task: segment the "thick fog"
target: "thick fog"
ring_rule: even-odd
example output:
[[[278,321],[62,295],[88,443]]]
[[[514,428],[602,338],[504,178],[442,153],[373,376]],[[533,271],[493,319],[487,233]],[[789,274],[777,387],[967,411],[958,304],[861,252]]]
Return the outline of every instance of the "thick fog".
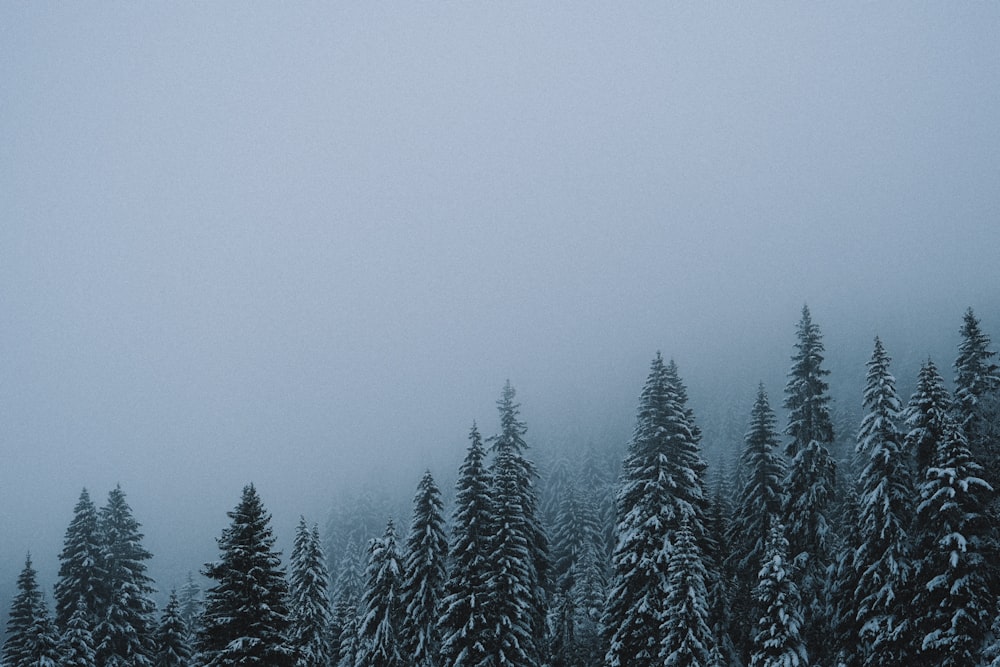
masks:
[[[495,401],[506,378],[517,388],[532,444],[613,434],[623,446],[649,361],[658,349],[677,360],[697,413],[729,400],[748,406],[759,379],[779,398],[804,302],[824,332],[835,387],[858,381],[875,332],[894,357],[912,360],[953,350],[964,309],[972,305],[995,340],[1000,339],[1000,5],[985,3],[692,4],[664,3],[207,3],[119,4],[38,2],[0,4],[0,542],[1,606],[29,549],[45,582],[54,581],[62,538],[82,486],[100,503],[120,482],[146,534],[158,587],[168,589],[216,554],[214,542],[245,483],[255,481],[284,544],[300,512],[322,524],[333,498],[368,482],[409,497],[425,467],[451,480],[474,418],[487,435],[495,430]]]

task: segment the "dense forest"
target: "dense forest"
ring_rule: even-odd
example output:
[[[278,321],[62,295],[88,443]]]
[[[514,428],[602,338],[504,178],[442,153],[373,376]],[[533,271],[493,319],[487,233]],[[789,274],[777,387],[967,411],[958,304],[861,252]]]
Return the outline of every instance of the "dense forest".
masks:
[[[219,559],[205,565],[157,610],[141,528],[121,488],[114,488],[100,508],[83,489],[66,532],[55,590],[47,596],[28,555],[10,603],[2,667],[154,667],[246,665],[313,667],[516,667],[776,666],[1000,665],[1000,557],[1000,373],[990,338],[971,309],[963,315],[959,348],[949,370],[929,358],[914,372],[916,389],[906,400],[898,394],[890,356],[879,337],[873,341],[857,424],[844,425],[833,415],[821,329],[803,307],[781,404],[760,384],[748,415],[740,454],[709,469],[701,430],[677,364],[656,353],[641,391],[632,434],[623,458],[619,447],[581,446],[570,456],[532,455],[513,386],[507,382],[498,401],[499,426],[490,437],[472,423],[464,459],[445,493],[429,471],[420,478],[408,521],[399,521],[400,508],[366,498],[333,511],[323,529],[301,519],[287,562],[277,548],[269,514],[253,483],[246,486],[218,539]]]

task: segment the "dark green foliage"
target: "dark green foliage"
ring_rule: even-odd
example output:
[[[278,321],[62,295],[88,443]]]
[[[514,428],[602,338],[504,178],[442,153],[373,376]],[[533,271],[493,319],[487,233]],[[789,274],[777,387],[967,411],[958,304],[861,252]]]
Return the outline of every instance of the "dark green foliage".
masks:
[[[897,427],[902,408],[889,367],[890,360],[877,337],[872,357],[868,364],[867,383],[864,392],[865,415],[859,430],[857,452],[864,466],[860,482],[858,547],[854,555],[853,566],[858,578],[855,591],[856,618],[863,649],[863,664],[871,667],[907,663],[910,652],[907,591],[911,573],[908,525],[912,517],[914,488],[902,447],[903,437]]]
[[[752,593],[757,584],[757,574],[764,557],[769,527],[780,518],[784,499],[783,482],[786,472],[784,462],[777,453],[778,443],[775,415],[769,403],[767,394],[762,383],[758,388],[740,460],[742,486],[737,491],[734,510],[728,537],[730,551],[725,563],[726,570],[732,574],[733,585],[729,602],[733,617],[733,631],[734,641],[744,661],[749,658],[751,635],[755,619],[759,614]]]
[[[789,413],[786,434],[792,437],[785,449],[790,460],[785,488],[786,496],[784,518],[791,557],[796,564],[803,598],[811,602],[805,606],[804,636],[814,659],[824,661],[823,648],[830,635],[824,600],[827,587],[827,571],[832,562],[835,543],[830,517],[835,481],[836,466],[829,449],[835,438],[829,408],[828,383],[823,379],[830,373],[822,365],[824,348],[818,326],[812,322],[808,307],[803,307],[802,317],[797,327],[796,352],[785,390],[785,406]]]
[[[92,631],[96,626],[100,611],[106,602],[105,582],[106,578],[101,537],[98,525],[98,512],[87,491],[83,489],[74,510],[74,515],[66,531],[63,549],[59,556],[60,563],[59,578],[55,586],[55,611],[57,627],[64,631],[70,618],[77,610],[79,600],[83,601],[86,609],[88,626]]]
[[[674,537],[674,542],[668,565],[668,580],[665,601],[665,611],[661,625],[662,644],[659,651],[664,667],[708,667],[712,659],[711,654],[716,642],[709,627],[708,595],[705,583],[707,576],[703,559],[686,517]]]
[[[42,593],[37,584],[37,575],[34,569],[29,554],[17,581],[17,593],[12,601],[7,624],[7,638],[3,645],[3,666],[8,667],[55,667],[58,658],[57,645],[57,635]]]
[[[673,366],[667,367],[657,353],[640,397],[636,426],[624,462],[621,482],[616,499],[618,511],[616,526],[618,539],[613,556],[613,574],[603,621],[609,646],[607,660],[610,667],[656,665],[663,640],[661,625],[664,615],[663,607],[668,584],[668,560],[675,533],[685,520],[699,545],[705,542],[703,473],[705,467],[698,452],[697,432],[685,403],[685,392]]]
[[[296,654],[298,667],[326,667],[334,656],[330,641],[331,607],[329,596],[329,577],[317,525],[309,528],[301,516],[296,530],[292,554],[289,587],[289,644]]]
[[[761,614],[756,623],[749,667],[804,667],[808,666],[807,651],[802,636],[803,613],[800,595],[793,577],[793,566],[788,557],[788,545],[781,522],[775,522],[770,529],[763,562],[759,574],[755,595]]]
[[[265,667],[293,667],[295,653],[286,645],[285,636],[288,628],[287,585],[280,564],[280,554],[272,549],[275,541],[270,525],[270,518],[252,484],[244,487],[240,503],[227,514],[232,521],[217,540],[221,555],[219,560],[206,566],[203,574],[217,583],[208,591],[199,639],[199,648],[205,667],[256,666]]]
[[[138,667],[152,664],[154,617],[155,605],[151,598],[153,591],[151,578],[146,574],[146,563],[152,556],[142,545],[143,536],[120,487],[109,492],[108,502],[99,513],[99,526],[103,541],[103,564],[105,575],[103,585],[107,595],[100,610],[100,619],[94,631],[98,662],[108,667],[119,665]]]
[[[155,667],[190,667],[192,663],[192,654],[187,627],[181,614],[180,603],[176,593],[172,590],[156,632],[156,642]]]
[[[414,667],[435,667],[440,661],[440,635],[437,625],[444,593],[448,547],[444,526],[443,507],[440,493],[429,471],[420,480],[414,501],[413,516],[405,554],[405,578],[402,584],[401,599],[404,611],[402,633],[404,648]]]
[[[485,452],[478,429],[473,425],[469,436],[470,444],[459,474],[453,518],[450,551],[451,561],[442,604],[442,612],[438,626],[442,640],[442,664],[446,667],[474,667],[486,659],[492,635],[485,616],[484,604],[487,597],[487,579],[490,566],[490,532],[493,521],[488,479],[484,464]]]
[[[400,598],[400,591],[404,575],[402,563],[399,555],[394,525],[390,519],[383,537],[371,540],[364,593],[359,617],[358,644],[355,667],[403,667],[404,663],[400,634],[403,610]]]
[[[78,603],[76,611],[72,614],[60,639],[60,660],[59,664],[63,667],[97,667],[96,649],[90,627],[89,614],[87,610],[85,601],[81,598]]]

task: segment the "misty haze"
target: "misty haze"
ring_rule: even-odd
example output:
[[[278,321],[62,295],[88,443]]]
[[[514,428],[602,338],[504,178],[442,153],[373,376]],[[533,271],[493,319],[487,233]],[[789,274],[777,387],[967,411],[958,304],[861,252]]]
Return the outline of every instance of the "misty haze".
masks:
[[[0,620],[3,666],[531,667],[1000,665],[1000,217],[1000,5],[988,3],[691,4],[657,3],[6,3],[0,4]]]

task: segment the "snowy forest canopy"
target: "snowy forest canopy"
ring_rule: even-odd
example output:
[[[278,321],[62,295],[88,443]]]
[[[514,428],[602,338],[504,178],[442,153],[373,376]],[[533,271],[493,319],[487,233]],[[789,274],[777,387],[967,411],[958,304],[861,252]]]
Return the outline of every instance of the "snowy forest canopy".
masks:
[[[44,591],[28,555],[9,608],[2,666],[92,666],[293,665],[305,667],[597,666],[1000,665],[1000,627],[994,627],[1000,593],[1000,501],[1000,376],[990,338],[970,308],[960,323],[961,342],[953,360],[926,360],[912,373],[913,395],[900,397],[889,354],[879,337],[874,340],[855,424],[832,413],[822,332],[804,307],[782,397],[775,387],[758,386],[740,447],[709,469],[705,439],[677,364],[656,353],[641,391],[632,434],[623,458],[618,443],[582,445],[569,454],[531,450],[512,384],[507,383],[498,402],[499,428],[488,438],[473,424],[448,504],[430,471],[420,478],[408,521],[399,507],[367,497],[333,509],[323,528],[301,519],[287,563],[282,561],[264,504],[253,483],[246,486],[218,540],[219,558],[193,572],[157,611],[141,527],[119,487],[99,509],[84,489],[65,534],[57,582],[51,594]]]

